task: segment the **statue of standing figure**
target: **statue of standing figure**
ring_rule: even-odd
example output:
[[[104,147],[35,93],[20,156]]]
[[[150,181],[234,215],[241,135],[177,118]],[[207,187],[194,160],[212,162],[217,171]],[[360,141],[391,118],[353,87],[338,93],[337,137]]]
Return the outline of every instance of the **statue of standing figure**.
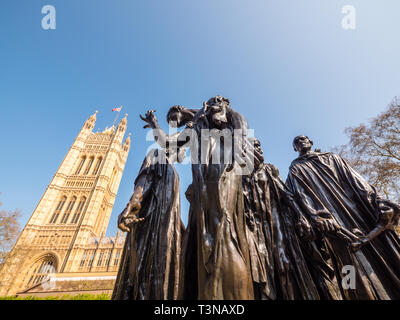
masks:
[[[347,162],[338,155],[328,152],[323,153],[312,151],[313,142],[306,136],[302,135],[295,138],[293,144],[295,151],[299,152],[299,157],[292,162],[287,180],[287,184],[302,208],[316,235],[316,241],[326,248],[325,262],[333,267],[339,286],[337,293],[340,299],[372,300],[400,299],[400,240],[397,234],[388,227],[395,222],[399,214],[399,206],[387,200],[380,198],[375,189],[350,167]],[[354,287],[343,286],[341,279],[344,275],[339,273],[346,268],[354,268]]]
[[[174,106],[168,111],[167,122],[171,126],[185,129],[170,136],[161,129],[152,109],[141,119],[146,122],[145,128],[152,128],[155,140],[162,149],[150,151],[143,164],[135,183],[135,191],[125,210],[119,217],[119,229],[128,232],[113,299],[160,299],[242,300],[257,299],[263,300],[372,299],[400,299],[400,240],[392,229],[400,218],[400,207],[392,202],[380,198],[372,187],[338,155],[311,151],[312,141],[304,136],[295,137],[293,145],[299,156],[291,165],[286,185],[282,180],[276,167],[265,163],[260,141],[248,136],[248,124],[246,119],[231,107],[228,99],[217,95],[204,103],[202,108],[196,109]],[[187,230],[180,221],[179,200],[179,179],[173,163],[182,160],[187,147],[191,152],[193,180],[186,193],[190,205]],[[343,287],[341,270],[352,265],[355,270],[355,288]]]
[[[167,119],[169,123],[174,122],[174,126],[180,127],[186,125],[186,129],[181,132],[176,138],[178,146],[191,142],[192,153],[197,157],[197,161],[192,161],[192,171],[193,175],[190,225],[188,238],[196,238],[195,248],[192,244],[185,245],[185,257],[197,258],[196,273],[197,293],[192,292],[191,296],[195,295],[196,299],[211,300],[246,300],[254,298],[250,269],[248,248],[245,230],[245,222],[242,186],[242,177],[236,174],[234,168],[238,166],[237,162],[213,161],[213,151],[218,147],[219,160],[233,157],[232,153],[226,157],[224,143],[232,143],[234,129],[247,131],[247,122],[245,118],[231,108],[228,99],[218,96],[205,103],[203,107],[194,114],[190,110],[180,106],[173,106],[168,113]],[[156,141],[162,146],[164,142],[172,138],[162,131],[153,113],[150,112],[144,119],[152,129],[156,129]],[[230,132],[230,140],[220,142],[219,132]],[[201,132],[205,130],[214,130],[215,135],[207,136],[205,140]],[[188,279],[183,279],[182,290],[185,290]],[[187,259],[183,258],[183,265],[192,263]],[[201,141],[202,148],[193,140]],[[226,149],[232,150],[232,147]]]
[[[112,296],[112,300],[174,300],[178,299],[181,244],[181,234],[184,229],[180,216],[179,178],[174,166],[174,162],[183,160],[185,155],[184,149],[168,147],[162,150],[154,149],[149,152],[144,161],[135,182],[134,192],[127,206],[118,219],[119,228],[128,233],[123,251],[115,288]]]
[[[310,227],[300,210],[291,193],[285,185],[279,174],[278,170],[274,165],[265,163],[262,149],[258,139],[253,138],[254,150],[254,171],[249,175],[243,176],[247,233],[247,237],[250,250],[250,256],[251,272],[254,284],[254,293],[255,299],[264,300],[315,300],[320,299],[317,287],[313,281],[301,244],[302,238],[306,237]]]

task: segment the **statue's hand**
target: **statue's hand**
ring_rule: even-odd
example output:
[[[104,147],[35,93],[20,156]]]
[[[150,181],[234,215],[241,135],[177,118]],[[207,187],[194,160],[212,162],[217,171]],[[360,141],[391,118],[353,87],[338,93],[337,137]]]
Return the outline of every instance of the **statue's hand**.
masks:
[[[144,218],[137,218],[137,214],[138,214],[141,208],[141,203],[138,201],[131,201],[133,202],[129,202],[127,206],[121,214],[119,215],[118,220],[118,227],[121,231],[125,232],[129,232],[132,226],[144,220]]]
[[[365,237],[358,239],[350,244],[350,248],[351,248],[353,252],[357,252],[360,248],[369,242],[367,238]]]
[[[313,223],[317,229],[323,233],[335,233],[339,231],[340,230],[340,226],[338,225],[336,221],[328,211],[323,210],[319,211],[318,211],[316,215],[314,215],[312,219]]]
[[[393,228],[397,223],[398,225],[398,221],[400,214],[400,209],[398,205],[390,201],[386,200],[383,200],[379,202],[378,207],[379,205],[380,214],[378,224],[386,228]]]
[[[126,208],[118,217],[118,227],[121,231],[125,232],[129,232],[130,230],[128,226],[127,226],[125,222],[126,214],[125,216]]]
[[[155,110],[148,110],[145,115],[145,117],[144,118],[141,114],[140,117],[143,121],[147,123],[144,127],[145,128],[155,128],[157,124],[157,119],[155,115],[154,114]]]
[[[139,223],[145,220],[145,218],[139,218],[135,215],[133,215],[131,216],[126,218],[124,222],[127,227],[130,228],[134,226],[134,225]]]
[[[311,226],[309,222],[303,217],[302,217],[297,221],[296,226],[296,227],[298,231],[301,238],[305,240],[312,240],[314,237],[315,236]]]

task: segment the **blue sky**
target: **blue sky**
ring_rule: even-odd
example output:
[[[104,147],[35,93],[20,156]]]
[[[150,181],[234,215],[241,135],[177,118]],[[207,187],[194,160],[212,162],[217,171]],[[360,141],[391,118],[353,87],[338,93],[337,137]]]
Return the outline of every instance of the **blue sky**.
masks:
[[[400,43],[398,39],[400,4],[398,0],[374,1],[294,0],[206,0],[198,1],[176,0],[84,0],[1,0],[0,5],[0,102],[1,118],[0,199],[5,209],[21,208],[23,215],[21,225],[25,224],[84,122],[95,110],[99,110],[97,129],[102,130],[114,120],[111,108],[122,104],[129,115],[128,131],[132,132],[133,144],[109,226],[108,235],[116,233],[116,218],[130,197],[134,180],[150,142],[145,141],[146,132],[138,115],[153,107],[161,124],[165,127],[165,116],[169,107],[175,104],[199,108],[203,101],[218,94],[228,97],[234,108],[245,115],[263,145],[266,161],[276,165],[285,180],[289,164],[296,156],[291,147],[293,136],[306,134],[313,138],[316,146],[325,150],[347,141],[343,129],[366,121],[383,110],[393,97],[400,94]],[[52,4],[56,8],[57,30],[44,31],[41,26],[42,6]],[[341,27],[342,7],[349,4],[356,8],[356,30],[345,30]],[[182,187],[182,218],[186,223],[188,206],[183,194],[191,179],[190,166],[178,166]]]

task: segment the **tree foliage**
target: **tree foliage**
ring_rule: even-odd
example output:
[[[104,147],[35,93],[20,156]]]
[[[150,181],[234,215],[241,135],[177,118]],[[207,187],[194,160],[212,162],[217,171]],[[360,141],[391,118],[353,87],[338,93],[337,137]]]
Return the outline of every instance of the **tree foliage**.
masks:
[[[18,222],[18,218],[22,215],[19,210],[9,211],[0,209],[0,264],[2,260],[3,262],[6,255],[12,248],[19,234],[20,230],[20,226]],[[3,205],[0,201],[0,207]]]
[[[388,106],[385,111],[373,118],[366,124],[361,124],[356,127],[349,127],[345,131],[349,138],[349,143],[336,149],[342,156],[349,161],[352,166],[375,187],[380,194],[395,201],[400,201],[400,103],[400,99],[395,97]]]

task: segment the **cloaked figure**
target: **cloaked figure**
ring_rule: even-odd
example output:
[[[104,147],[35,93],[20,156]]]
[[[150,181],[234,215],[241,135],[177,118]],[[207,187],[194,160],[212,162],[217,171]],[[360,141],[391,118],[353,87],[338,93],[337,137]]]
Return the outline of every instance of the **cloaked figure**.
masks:
[[[387,227],[394,224],[399,214],[393,214],[398,211],[398,206],[391,202],[380,198],[373,187],[349,166],[347,162],[338,155],[328,152],[324,153],[311,151],[313,143],[307,136],[299,136],[294,139],[293,144],[294,149],[299,152],[299,157],[293,161],[290,167],[287,184],[300,204],[315,232],[317,237],[316,241],[320,244],[318,249],[323,248],[325,253],[324,259],[333,267],[339,288],[337,293],[340,299],[400,299],[400,239],[394,231]],[[348,274],[344,271],[350,266],[354,269],[354,285],[344,284],[341,278]],[[368,240],[363,241],[364,237]]]
[[[194,113],[189,109],[179,106],[172,107],[168,113],[167,120],[171,125],[173,121],[176,127],[187,126],[175,137],[179,144],[189,144],[191,149],[193,182],[191,188],[187,194],[191,201],[188,230],[185,237],[184,245],[185,251],[183,256],[184,272],[181,299],[187,298],[205,300],[248,300],[254,298],[253,284],[251,278],[248,246],[245,231],[245,222],[242,185],[242,176],[235,172],[240,171],[238,161],[224,161],[228,159],[237,159],[238,154],[242,153],[248,127],[246,119],[242,115],[231,108],[229,100],[218,95],[204,104],[203,108]],[[149,112],[146,119],[150,126],[157,131],[157,142],[162,146],[166,140],[171,138],[161,130],[153,113]],[[187,266],[194,265],[196,269],[187,270]],[[235,130],[240,130],[240,134],[233,135]],[[209,133],[204,138],[204,132]]]
[[[249,175],[243,176],[243,182],[244,204],[246,216],[246,232],[250,255],[251,274],[253,279],[254,295],[255,300],[314,300],[320,298],[317,288],[313,281],[312,277],[302,250],[300,233],[305,235],[309,226],[303,218],[300,210],[280,176],[277,168],[271,164],[264,163],[263,153],[259,140],[253,138],[254,152],[254,171]]]
[[[135,182],[134,192],[127,206],[118,219],[118,226],[123,231],[128,232],[126,239],[116,283],[112,297],[113,300],[176,300],[178,296],[181,246],[181,235],[184,228],[180,216],[179,177],[173,165],[175,161],[183,161],[185,153],[183,149],[170,147],[163,150],[154,149],[149,152],[144,161]]]
[[[194,215],[196,220],[197,242],[198,300],[250,300],[254,299],[253,283],[251,277],[248,245],[246,235],[244,205],[242,186],[242,177],[239,173],[241,169],[238,157],[244,150],[248,125],[246,120],[242,115],[231,108],[229,100],[218,95],[208,101],[195,119],[193,127],[202,145],[200,151],[200,164],[192,164],[194,198],[192,202]],[[202,129],[208,129],[212,133],[206,141],[202,137]],[[222,140],[219,134],[224,135]]]

